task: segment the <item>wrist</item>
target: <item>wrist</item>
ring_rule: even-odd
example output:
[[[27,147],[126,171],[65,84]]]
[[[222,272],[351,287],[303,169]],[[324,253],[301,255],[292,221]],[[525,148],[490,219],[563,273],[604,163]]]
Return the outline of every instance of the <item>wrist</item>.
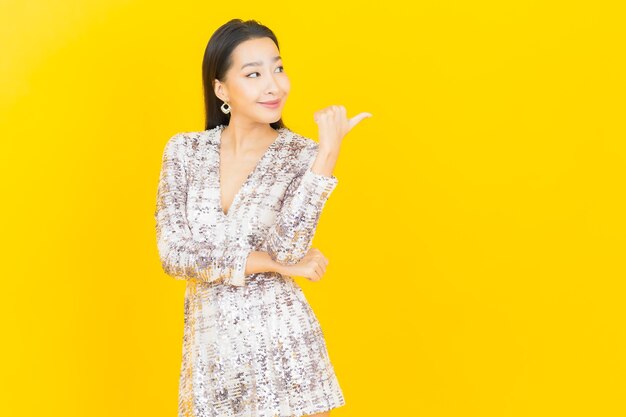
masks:
[[[288,266],[272,260],[272,269],[273,271],[282,275],[289,275],[288,270]]]
[[[338,149],[334,147],[330,147],[321,145],[319,145],[317,151],[317,155],[325,159],[336,159],[339,153],[339,149]]]

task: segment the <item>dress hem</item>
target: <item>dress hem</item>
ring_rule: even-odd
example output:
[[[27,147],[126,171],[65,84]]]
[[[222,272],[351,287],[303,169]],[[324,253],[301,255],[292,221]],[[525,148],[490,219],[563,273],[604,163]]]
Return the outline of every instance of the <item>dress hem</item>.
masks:
[[[302,414],[295,414],[288,416],[284,416],[276,415],[273,417],[303,417],[312,415],[320,413],[328,412],[346,405],[345,401],[340,403],[339,403],[330,407],[325,406],[325,408],[316,410]]]

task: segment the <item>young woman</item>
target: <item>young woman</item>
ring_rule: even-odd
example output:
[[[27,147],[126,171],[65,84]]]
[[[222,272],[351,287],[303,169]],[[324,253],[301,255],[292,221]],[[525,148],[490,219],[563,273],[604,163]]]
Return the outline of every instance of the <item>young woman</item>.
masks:
[[[178,416],[221,417],[328,416],[331,409],[344,405],[345,401],[328,354],[320,324],[293,276],[299,276],[318,282],[326,271],[328,260],[311,244],[322,208],[339,181],[332,174],[343,137],[369,113],[362,113],[348,121],[344,106],[332,106],[314,114],[319,130],[319,143],[296,133],[284,126],[280,116],[290,90],[289,79],[283,68],[276,37],[270,29],[256,22],[233,19],[219,28],[209,41],[202,61],[206,115],[205,131],[176,133],[165,145],[159,182],[155,215],[158,250],[164,271],[170,276],[187,281],[184,309],[183,359],[180,374]]]

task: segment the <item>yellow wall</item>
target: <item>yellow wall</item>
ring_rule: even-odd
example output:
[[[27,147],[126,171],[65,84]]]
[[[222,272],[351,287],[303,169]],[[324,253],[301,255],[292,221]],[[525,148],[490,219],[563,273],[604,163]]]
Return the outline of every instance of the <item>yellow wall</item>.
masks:
[[[328,272],[319,284],[299,279],[323,327],[331,357],[347,402],[334,416],[625,416],[624,280],[626,276],[625,119],[624,10],[619,1],[434,1],[413,6],[405,2],[175,2],[125,1],[56,2],[4,0],[0,5],[0,101],[3,255],[1,416],[175,416],[182,339],[184,283],[165,276],[156,251],[153,215],[161,155],[166,140],[177,132],[204,129],[200,73],[203,50],[214,29],[231,18],[257,19],[276,31],[293,88],[283,117],[290,128],[317,139],[313,112],[332,104],[345,104],[349,114],[373,113],[346,137],[335,173],[340,183],[326,206],[314,243],[330,260]]]

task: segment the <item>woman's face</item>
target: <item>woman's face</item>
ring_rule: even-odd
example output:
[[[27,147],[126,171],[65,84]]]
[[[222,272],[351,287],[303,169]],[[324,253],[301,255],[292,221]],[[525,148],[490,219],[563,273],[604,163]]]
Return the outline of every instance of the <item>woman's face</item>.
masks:
[[[216,80],[215,92],[218,98],[225,100],[231,108],[231,119],[250,119],[256,122],[268,124],[279,120],[290,88],[290,81],[282,66],[282,60],[275,44],[270,38],[264,37],[245,41],[235,48],[232,55],[233,64],[226,74],[225,82],[221,83]],[[279,100],[278,106],[267,106],[260,103]]]

